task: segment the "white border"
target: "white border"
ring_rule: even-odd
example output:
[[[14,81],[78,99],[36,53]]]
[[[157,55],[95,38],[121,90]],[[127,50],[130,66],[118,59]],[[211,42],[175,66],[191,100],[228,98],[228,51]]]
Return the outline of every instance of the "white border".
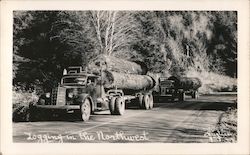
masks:
[[[97,1],[62,1],[58,0],[52,1],[1,1],[1,53],[0,57],[1,69],[1,103],[1,152],[4,154],[50,154],[53,152],[57,154],[141,154],[249,154],[249,111],[249,40],[249,0],[220,0],[222,1],[208,0],[193,1],[189,0],[176,0],[162,1],[158,0],[152,1],[147,0],[129,1],[114,1],[116,0],[105,1],[101,0]],[[12,123],[11,119],[12,109],[12,98],[11,100],[12,92],[12,30],[13,24],[12,11],[14,10],[219,10],[217,11],[224,10],[237,11],[238,13],[238,70],[238,141],[237,143],[229,144],[188,144],[182,143],[178,144],[174,143],[126,144],[101,144],[97,143],[93,144],[81,143],[75,144],[28,144],[12,143]]]

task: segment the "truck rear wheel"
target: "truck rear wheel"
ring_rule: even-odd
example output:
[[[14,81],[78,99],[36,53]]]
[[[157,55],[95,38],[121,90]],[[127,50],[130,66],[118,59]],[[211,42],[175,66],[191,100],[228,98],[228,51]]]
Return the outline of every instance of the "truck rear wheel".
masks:
[[[89,119],[91,112],[91,104],[89,99],[85,99],[82,103],[80,107],[82,120],[85,122],[85,121],[89,120]]]
[[[179,101],[185,101],[186,96],[185,93],[186,92],[180,92],[179,95]]]
[[[151,93],[149,96],[149,109],[152,109],[154,104],[153,95]]]
[[[118,97],[115,102],[115,114],[119,115],[123,115],[125,111],[125,104],[124,100],[120,97]]]
[[[114,115],[115,113],[115,102],[117,98],[116,97],[112,97],[109,103],[109,108],[111,115]]]
[[[149,95],[145,94],[147,95],[144,95],[142,105],[143,105],[143,109],[149,110],[147,109],[149,109],[150,101]]]
[[[177,95],[179,95],[175,90],[171,95],[170,99],[172,102],[176,101],[174,100],[180,96]]]
[[[139,107],[142,108],[143,108],[143,98],[144,96],[143,95],[139,95],[138,100],[139,98]]]
[[[193,91],[192,93],[192,97],[193,99],[197,99],[199,96],[198,91]]]

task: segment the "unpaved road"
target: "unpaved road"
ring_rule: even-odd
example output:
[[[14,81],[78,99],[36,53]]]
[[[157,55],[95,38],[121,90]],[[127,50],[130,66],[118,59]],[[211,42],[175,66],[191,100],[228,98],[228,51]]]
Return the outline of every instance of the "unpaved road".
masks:
[[[142,110],[135,107],[129,107],[123,116],[115,116],[109,115],[109,111],[99,112],[91,116],[91,119],[87,122],[82,122],[78,120],[64,120],[36,122],[27,122],[13,123],[13,142],[42,142],[87,143],[122,143],[131,142],[142,143],[153,142],[176,143],[205,143],[209,142],[208,137],[204,136],[207,131],[215,126],[219,119],[222,113],[230,107],[235,106],[234,101],[237,98],[236,95],[214,95],[212,96],[202,96],[197,100],[191,99],[191,98],[184,102],[175,102],[155,103],[155,108],[152,110]]]

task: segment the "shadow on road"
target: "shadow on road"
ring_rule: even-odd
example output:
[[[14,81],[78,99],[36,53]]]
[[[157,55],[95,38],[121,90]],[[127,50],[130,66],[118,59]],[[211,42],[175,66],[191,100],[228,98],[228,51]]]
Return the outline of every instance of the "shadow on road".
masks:
[[[201,107],[200,110],[218,110],[225,111],[229,108],[237,108],[237,104],[235,103],[221,102],[211,102],[211,104]]]
[[[224,102],[219,101],[219,102],[207,100],[201,100],[197,101],[191,100],[193,101],[187,101],[175,103],[173,103],[170,105],[165,106],[161,106],[161,108],[175,109],[184,110],[206,110],[221,111],[225,111],[229,109],[230,108],[237,108],[237,104],[233,102],[227,101],[229,102],[224,101]],[[200,108],[197,108],[198,107]]]

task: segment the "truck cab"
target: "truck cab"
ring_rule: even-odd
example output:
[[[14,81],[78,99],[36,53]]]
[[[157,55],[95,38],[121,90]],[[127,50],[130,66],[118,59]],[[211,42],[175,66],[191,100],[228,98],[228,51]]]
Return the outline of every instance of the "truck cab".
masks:
[[[158,80],[158,91],[154,93],[154,99],[157,101],[165,101],[170,99],[171,101],[175,101],[173,100],[178,99],[178,101],[184,101],[185,99],[185,94],[184,90],[177,87],[176,86],[176,81],[172,79],[169,79],[169,77],[160,77]]]
[[[173,76],[169,77],[160,77],[158,83],[158,90],[154,95],[155,99],[159,101],[159,100],[164,99],[170,98],[173,102],[176,98],[180,101],[184,101],[186,97],[186,95],[190,95],[191,97],[195,99],[198,98],[199,94],[198,93],[198,88],[201,87],[201,82],[198,78],[192,77],[178,77]]]
[[[38,113],[43,113],[45,114],[61,112],[72,113],[81,111],[80,112],[83,121],[87,121],[89,118],[91,113],[99,109],[108,109],[108,103],[102,102],[101,98],[105,95],[103,86],[98,82],[101,76],[94,75],[85,71],[83,71],[81,67],[69,67],[68,70],[64,70],[64,74],[61,80],[59,85],[51,90],[51,91],[44,94],[40,96],[38,102],[30,107],[31,111],[31,117],[39,116]]]
[[[168,99],[174,100],[178,92],[175,88],[174,82],[176,81],[170,80],[169,81],[168,77],[160,77],[158,80],[158,87],[157,92],[154,93],[154,97],[156,101],[160,101]]]

